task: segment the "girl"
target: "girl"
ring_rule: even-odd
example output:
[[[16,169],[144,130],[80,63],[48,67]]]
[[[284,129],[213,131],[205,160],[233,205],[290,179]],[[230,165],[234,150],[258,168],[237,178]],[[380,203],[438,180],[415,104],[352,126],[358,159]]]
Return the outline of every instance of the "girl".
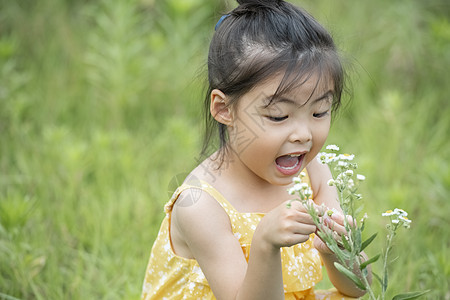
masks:
[[[166,205],[166,216],[152,250],[143,288],[142,299],[343,299],[344,295],[356,298],[365,294],[333,267],[336,257],[314,233],[318,230],[300,202],[295,201],[289,206],[290,197],[287,191],[293,177],[306,168],[314,194],[314,200],[319,211],[321,205],[340,210],[335,189],[325,184],[331,176],[328,167],[319,164],[315,158],[325,142],[329,131],[331,115],[339,106],[344,83],[343,71],[333,40],[324,28],[304,11],[284,1],[266,0],[238,0],[240,5],[220,20],[210,46],[208,61],[209,88],[205,102],[207,127],[203,152],[207,152],[215,129],[219,133],[220,148],[193,170]],[[337,290],[320,293],[312,288],[321,278],[321,264],[326,267],[330,279]],[[337,213],[327,220],[327,225],[340,234],[345,234],[342,214]]]

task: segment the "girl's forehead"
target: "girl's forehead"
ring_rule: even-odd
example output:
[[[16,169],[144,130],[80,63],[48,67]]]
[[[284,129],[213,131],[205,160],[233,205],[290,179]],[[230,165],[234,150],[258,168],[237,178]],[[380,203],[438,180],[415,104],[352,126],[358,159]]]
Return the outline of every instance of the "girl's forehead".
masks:
[[[318,72],[312,72],[312,73],[303,75],[296,78],[290,78],[285,76],[285,74],[279,74],[256,86],[254,90],[257,93],[268,96],[268,98],[274,100],[278,98],[288,97],[292,99],[296,99],[305,101],[318,94],[334,93],[334,82],[328,74],[321,74]]]
[[[329,80],[322,82],[324,80],[316,75],[312,75],[298,82],[294,82],[292,86],[288,89],[282,89],[283,75],[278,75],[257,86],[246,94],[236,103],[238,111],[245,111],[251,107],[262,109],[269,108],[278,107],[278,104],[291,105],[298,107],[302,107],[308,104],[315,105],[316,103],[333,102],[334,86],[333,82]]]

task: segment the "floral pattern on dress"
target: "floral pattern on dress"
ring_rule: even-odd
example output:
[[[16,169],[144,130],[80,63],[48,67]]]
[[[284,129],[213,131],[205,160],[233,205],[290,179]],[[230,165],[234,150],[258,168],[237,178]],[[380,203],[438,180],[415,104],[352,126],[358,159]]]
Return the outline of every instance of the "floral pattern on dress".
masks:
[[[171,245],[169,232],[171,212],[174,204],[183,191],[195,189],[207,192],[220,204],[230,218],[233,234],[240,242],[243,253],[248,261],[253,234],[264,214],[260,213],[240,213],[216,190],[209,184],[202,182],[200,186],[195,186],[184,184],[178,188],[165,207],[166,216],[163,221],[159,232],[152,249],[144,280],[141,300],[182,299],[215,299],[207,280],[196,260],[178,256],[174,253]],[[318,251],[314,248],[312,242],[314,235],[311,235],[309,241],[289,247],[281,248],[282,268],[285,295],[285,299],[303,299],[307,300],[318,299],[325,300],[354,299],[344,297],[335,290],[323,291],[314,291],[314,285],[322,279],[321,269],[322,265]]]

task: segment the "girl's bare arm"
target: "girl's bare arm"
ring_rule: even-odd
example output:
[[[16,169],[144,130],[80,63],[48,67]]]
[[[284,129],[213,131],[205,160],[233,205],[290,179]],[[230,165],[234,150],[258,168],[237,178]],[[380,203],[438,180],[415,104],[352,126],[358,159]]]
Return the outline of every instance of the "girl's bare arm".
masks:
[[[292,209],[287,209],[285,202],[269,213],[263,218],[255,231],[252,241],[250,256],[248,265],[237,238],[233,235],[229,218],[221,206],[208,194],[203,193],[200,199],[190,206],[175,205],[172,214],[172,237],[177,237],[178,241],[173,238],[172,242],[177,253],[177,244],[186,245],[189,253],[184,253],[191,258],[195,258],[198,262],[209,283],[214,294],[217,299],[284,299],[280,251],[280,247],[293,245],[305,241],[309,238],[309,234],[316,230],[311,219],[300,203],[293,203]],[[183,197],[191,197],[187,192]]]

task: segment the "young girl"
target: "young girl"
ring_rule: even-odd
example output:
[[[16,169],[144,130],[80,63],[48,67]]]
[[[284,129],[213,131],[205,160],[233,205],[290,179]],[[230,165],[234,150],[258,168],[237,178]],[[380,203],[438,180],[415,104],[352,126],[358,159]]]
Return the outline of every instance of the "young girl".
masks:
[[[327,166],[319,164],[315,158],[325,142],[329,131],[331,115],[339,106],[344,83],[343,71],[333,40],[324,28],[304,11],[284,1],[266,0],[238,0],[240,5],[220,20],[210,46],[208,60],[209,88],[205,103],[207,128],[203,152],[208,151],[214,130],[218,130],[220,148],[193,170],[166,205],[166,216],[152,250],[143,288],[142,299],[342,299],[361,296],[365,294],[333,266],[336,258],[327,246],[314,233],[318,230],[302,204],[296,200],[287,206],[292,197],[286,192],[294,177],[306,168],[314,194],[314,200],[319,211],[324,206],[340,211],[335,190],[326,184],[331,175]],[[326,268],[330,279],[336,290],[323,292],[314,291],[314,285],[322,279],[321,269],[322,263]],[[339,234],[345,234],[342,214],[336,213],[325,223]]]

